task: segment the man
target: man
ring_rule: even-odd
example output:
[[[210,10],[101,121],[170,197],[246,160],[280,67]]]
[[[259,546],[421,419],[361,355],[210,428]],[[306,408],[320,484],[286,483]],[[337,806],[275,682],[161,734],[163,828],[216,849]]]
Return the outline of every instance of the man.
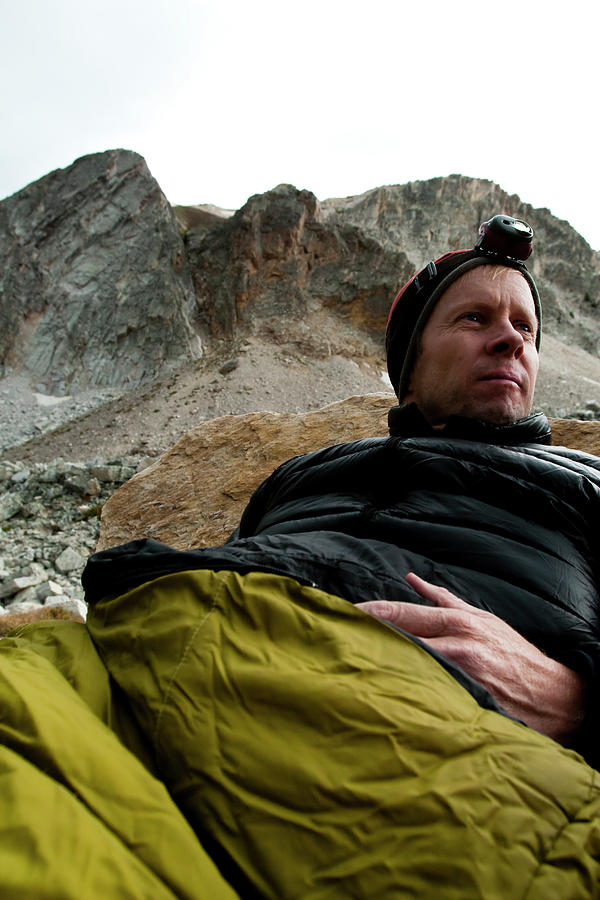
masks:
[[[440,295],[424,327],[413,364],[407,368],[399,397],[403,403],[414,403],[433,429],[443,429],[451,415],[461,415],[499,426],[515,422],[530,414],[538,369],[538,315],[530,285],[517,269],[490,265],[470,269],[455,279]],[[483,684],[507,711],[536,729],[567,744],[584,718],[584,689],[582,677],[541,652],[498,617],[474,608],[443,588],[438,588],[411,573],[407,577],[408,584],[423,598],[435,604],[434,609],[407,603],[364,602],[361,608],[416,635]],[[398,367],[394,344],[390,341],[391,369]]]

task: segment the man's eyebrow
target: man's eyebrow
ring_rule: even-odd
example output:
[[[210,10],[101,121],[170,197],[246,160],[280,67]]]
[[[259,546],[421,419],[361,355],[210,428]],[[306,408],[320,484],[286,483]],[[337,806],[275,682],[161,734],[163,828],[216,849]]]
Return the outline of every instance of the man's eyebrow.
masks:
[[[490,307],[495,305],[491,298],[480,297],[470,298],[471,299],[463,298],[457,299],[452,308],[452,311],[458,311],[475,307],[483,306]]]
[[[535,312],[525,307],[521,307],[514,315],[520,316],[529,320],[537,324],[537,316]]]

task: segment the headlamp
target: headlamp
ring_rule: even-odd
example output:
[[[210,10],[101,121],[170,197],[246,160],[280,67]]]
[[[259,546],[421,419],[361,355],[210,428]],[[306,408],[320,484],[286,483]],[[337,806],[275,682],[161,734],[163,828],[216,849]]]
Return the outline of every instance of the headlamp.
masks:
[[[479,237],[475,245],[474,249],[485,255],[496,255],[516,260],[523,261],[529,257],[532,250],[533,230],[530,225],[522,220],[503,215],[497,215],[486,222],[482,223],[479,229]]]

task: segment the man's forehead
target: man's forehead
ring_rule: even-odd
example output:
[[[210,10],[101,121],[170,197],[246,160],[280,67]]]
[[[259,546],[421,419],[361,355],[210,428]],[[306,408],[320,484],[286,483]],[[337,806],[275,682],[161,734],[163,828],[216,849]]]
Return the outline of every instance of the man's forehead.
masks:
[[[528,283],[521,273],[511,268],[500,266],[481,266],[462,275],[448,287],[438,302],[438,307],[459,305],[463,302],[497,303],[501,300],[510,300],[514,305],[526,309],[536,320],[535,303]]]

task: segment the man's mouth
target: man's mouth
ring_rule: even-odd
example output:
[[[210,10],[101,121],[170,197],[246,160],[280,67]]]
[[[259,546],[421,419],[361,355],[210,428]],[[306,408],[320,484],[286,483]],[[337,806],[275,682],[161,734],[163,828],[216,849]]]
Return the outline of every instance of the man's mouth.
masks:
[[[479,380],[486,381],[509,382],[515,384],[517,387],[521,388],[521,380],[514,374],[510,372],[502,370],[498,370],[487,374],[483,376],[481,376]]]

